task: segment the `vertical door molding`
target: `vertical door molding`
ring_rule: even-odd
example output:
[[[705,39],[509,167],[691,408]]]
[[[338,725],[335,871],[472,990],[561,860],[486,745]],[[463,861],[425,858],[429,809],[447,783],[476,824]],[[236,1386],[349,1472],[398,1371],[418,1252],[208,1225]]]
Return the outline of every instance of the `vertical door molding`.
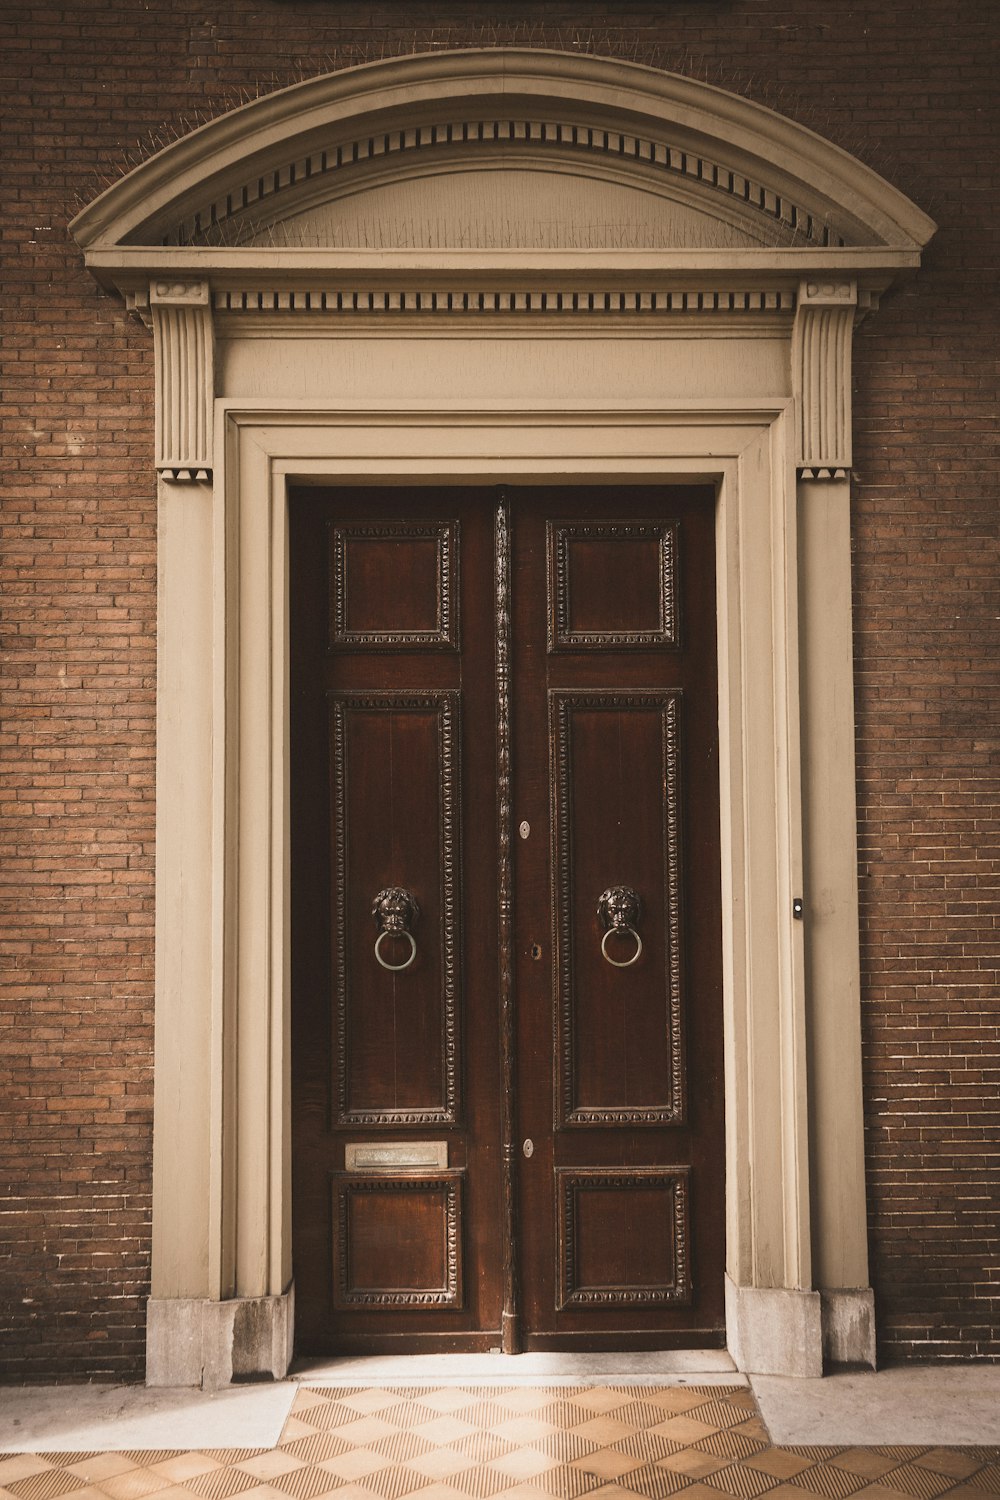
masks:
[[[874,1299],[868,1281],[862,1089],[856,787],[855,783],[850,511],[852,338],[859,307],[858,282],[845,276],[801,282],[793,340],[793,386],[798,412],[797,492],[799,566],[801,729],[807,775],[803,789],[804,860],[803,885],[808,1044],[810,1162],[815,1284],[821,1293],[824,1354],[828,1360],[875,1364]]]
[[[803,1375],[821,1374],[819,1298],[813,1289],[811,1263],[805,994],[802,929],[792,910],[802,886],[801,755],[799,727],[796,515],[789,418],[781,414],[741,451],[733,476],[720,492],[719,618],[723,905],[727,1055],[727,1340],[740,1368]]]

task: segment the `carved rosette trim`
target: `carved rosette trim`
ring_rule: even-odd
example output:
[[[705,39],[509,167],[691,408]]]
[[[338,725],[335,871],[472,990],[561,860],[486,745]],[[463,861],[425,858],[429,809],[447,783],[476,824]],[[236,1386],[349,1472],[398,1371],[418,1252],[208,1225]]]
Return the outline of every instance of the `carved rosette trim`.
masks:
[[[336,1174],[333,1181],[336,1206],[335,1220],[337,1228],[335,1306],[343,1308],[429,1308],[462,1305],[461,1209],[463,1169],[454,1169],[447,1172],[400,1177],[376,1176],[365,1177],[355,1173]],[[402,1194],[416,1192],[426,1193],[437,1187],[442,1195],[444,1242],[445,1282],[441,1288],[404,1288],[351,1290],[350,1237],[350,1199],[358,1193]]]
[[[557,1225],[557,1310],[579,1307],[608,1306],[661,1306],[690,1303],[693,1293],[690,1264],[690,1167],[638,1167],[618,1171],[601,1168],[556,1168]],[[624,1286],[589,1287],[579,1285],[578,1256],[578,1197],[583,1192],[642,1190],[659,1186],[670,1192],[671,1201],[671,1225],[673,1237],[673,1280],[667,1285],[637,1287]]]
[[[655,1126],[683,1123],[686,1114],[683,1039],[681,915],[682,867],[680,812],[682,797],[679,746],[680,691],[617,693],[609,691],[571,692],[551,690],[549,694],[552,819],[552,886],[554,991],[558,999],[554,1011],[556,1073],[555,1128],[622,1125]],[[585,1106],[577,1103],[574,1020],[572,832],[573,810],[572,777],[572,714],[577,709],[614,713],[648,710],[658,711],[661,720],[663,805],[666,1022],[670,1059],[663,1104],[639,1106]]]
[[[461,1104],[460,1071],[461,840],[460,811],[454,790],[459,781],[460,696],[457,692],[396,693],[388,692],[330,693],[330,748],[332,783],[334,915],[334,1018],[336,1042],[335,1080],[336,1124],[363,1128],[458,1124]],[[350,1109],[350,1066],[348,1012],[350,981],[347,938],[347,858],[350,836],[347,802],[348,772],[346,750],[347,714],[352,711],[370,713],[436,712],[438,721],[440,854],[441,858],[442,1070],[444,1097],[441,1105],[417,1109]]]
[[[646,181],[657,179],[690,201],[713,199],[718,206],[728,202],[735,217],[749,223],[759,219],[791,240],[820,247],[841,246],[844,240],[830,224],[770,186],[722,163],[663,139],[605,129],[578,121],[497,118],[450,120],[369,133],[288,161],[239,183],[175,226],[163,239],[167,245],[211,244],[237,245],[251,240],[265,226],[274,225],[273,204],[280,217],[284,202],[305,184],[311,199],[325,178],[330,184],[329,196],[356,189],[372,167],[384,174],[386,163],[401,157],[397,170],[406,170],[412,157],[434,155],[474,165],[478,157],[488,163],[501,152],[507,162],[520,151],[536,161],[540,152],[564,161],[579,157],[611,159],[619,172],[623,163],[633,164]]]
[[[416,524],[383,522],[332,527],[332,548],[333,595],[332,599],[330,645],[341,650],[459,649],[459,522]],[[391,542],[397,540],[408,542],[432,539],[437,545],[437,627],[429,630],[394,631],[390,630],[352,631],[349,627],[349,582],[347,560],[347,545],[354,540]]]
[[[211,482],[212,473],[214,381],[214,329],[208,282],[162,279],[150,284],[149,305],[153,328],[156,375],[156,404],[155,427],[156,465],[159,477],[171,482]]]
[[[851,406],[851,352],[853,329],[858,309],[857,283],[847,279],[805,281],[800,285],[793,343],[793,365],[799,413],[797,475],[802,480],[845,480],[852,463]]]
[[[547,526],[548,582],[548,652],[553,653],[563,650],[631,648],[635,649],[675,647],[679,644],[676,599],[677,523],[644,522],[608,523],[562,523],[549,521]],[[572,610],[569,550],[572,541],[592,539],[601,541],[657,539],[659,554],[659,624],[655,630],[575,632],[571,626]]]
[[[354,287],[348,286],[293,288],[259,286],[216,290],[215,299],[216,313],[241,315],[279,313],[341,315],[387,314],[518,315],[642,314],[792,314],[796,307],[796,295],[794,289],[710,287],[672,288],[661,287],[559,288],[477,286],[446,289],[402,287]]]

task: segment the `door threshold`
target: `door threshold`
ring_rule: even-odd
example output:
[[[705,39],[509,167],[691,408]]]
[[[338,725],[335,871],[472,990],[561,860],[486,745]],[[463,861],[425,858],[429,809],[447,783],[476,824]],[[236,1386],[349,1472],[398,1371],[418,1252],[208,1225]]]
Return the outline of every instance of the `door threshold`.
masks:
[[[356,1384],[370,1386],[408,1384],[578,1385],[583,1384],[647,1385],[660,1386],[719,1384],[749,1384],[726,1351],[717,1349],[593,1353],[533,1352],[512,1356],[467,1353],[320,1357],[296,1359],[287,1378],[308,1385]]]

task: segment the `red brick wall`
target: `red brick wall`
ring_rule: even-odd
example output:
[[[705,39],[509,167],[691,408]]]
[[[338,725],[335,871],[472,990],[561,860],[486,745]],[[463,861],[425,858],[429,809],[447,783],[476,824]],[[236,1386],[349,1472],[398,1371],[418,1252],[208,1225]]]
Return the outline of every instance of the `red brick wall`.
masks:
[[[326,66],[431,44],[576,43],[672,67],[746,93],[811,126],[873,165],[941,222],[920,276],[859,331],[856,362],[855,559],[865,1055],[871,1238],[882,1354],[892,1357],[1000,1355],[997,1303],[1000,1292],[1000,1005],[997,998],[997,516],[996,389],[997,97],[992,68],[1000,26],[993,1],[691,0],[619,8],[576,3],[343,5],[340,0],[232,0],[214,7],[188,0],[60,0],[0,8],[5,164],[2,559],[2,994],[0,1008],[0,1373],[10,1378],[140,1377],[149,1254],[155,579],[150,336],[83,272],[65,223],[150,137],[168,138],[205,113]]]

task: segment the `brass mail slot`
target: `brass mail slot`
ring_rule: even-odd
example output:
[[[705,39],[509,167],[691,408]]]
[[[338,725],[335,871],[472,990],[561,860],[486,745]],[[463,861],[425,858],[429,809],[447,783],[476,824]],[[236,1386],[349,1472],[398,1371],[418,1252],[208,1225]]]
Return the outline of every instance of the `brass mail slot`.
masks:
[[[403,1142],[380,1142],[357,1144],[348,1144],[345,1148],[345,1168],[349,1171],[398,1171],[404,1169],[445,1169],[448,1165],[448,1141],[407,1141]]]

